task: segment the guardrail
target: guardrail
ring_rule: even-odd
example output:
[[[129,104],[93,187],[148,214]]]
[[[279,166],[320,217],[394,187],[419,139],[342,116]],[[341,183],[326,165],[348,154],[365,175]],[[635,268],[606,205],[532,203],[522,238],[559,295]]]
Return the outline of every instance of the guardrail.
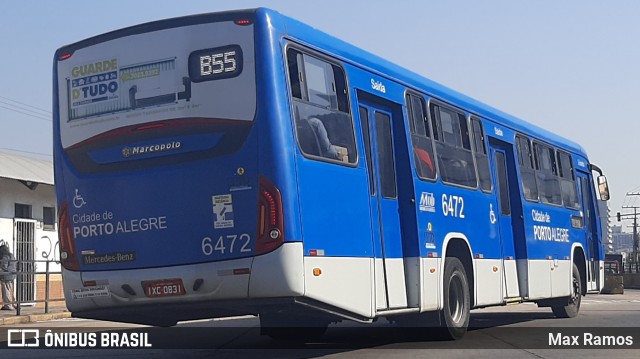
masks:
[[[54,298],[51,297],[51,275],[62,275],[61,271],[51,271],[52,265],[59,266],[60,262],[51,260],[16,260],[18,270],[16,273],[16,278],[14,284],[14,292],[15,300],[8,304],[16,306],[16,315],[21,315],[22,307],[27,307],[35,306],[40,303],[44,303],[44,313],[48,315],[50,308],[50,303],[55,302],[62,302],[65,300],[63,296]],[[37,292],[36,287],[37,283],[36,276],[41,276],[45,276],[44,300],[36,297]],[[45,268],[44,272],[37,269],[39,263],[44,263]]]

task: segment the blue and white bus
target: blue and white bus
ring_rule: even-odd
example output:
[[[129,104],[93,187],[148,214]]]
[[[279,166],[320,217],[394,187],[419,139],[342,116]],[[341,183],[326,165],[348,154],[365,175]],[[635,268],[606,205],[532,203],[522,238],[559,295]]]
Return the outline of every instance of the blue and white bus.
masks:
[[[331,322],[345,319],[366,323],[382,317],[418,317],[423,313],[438,313],[445,334],[458,339],[467,329],[471,309],[529,301],[551,308],[558,317],[577,316],[582,295],[599,292],[603,283],[603,248],[597,201],[609,199],[605,178],[579,145],[449,89],[272,10],[258,9],[189,16],[143,24],[103,34],[58,49],[54,61],[54,118],[55,177],[58,200],[63,280],[67,306],[74,316],[166,326],[184,320],[251,314],[259,315],[265,334],[279,336],[278,325],[313,326],[318,334]]]

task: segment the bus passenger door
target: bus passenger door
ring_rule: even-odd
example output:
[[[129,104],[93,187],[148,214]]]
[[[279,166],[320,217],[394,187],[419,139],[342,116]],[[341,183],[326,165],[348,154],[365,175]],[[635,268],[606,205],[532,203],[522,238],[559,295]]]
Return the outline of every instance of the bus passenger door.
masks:
[[[407,307],[407,296],[402,245],[401,227],[399,215],[398,194],[394,157],[394,152],[392,129],[393,112],[368,103],[364,104],[361,100],[359,107],[359,111],[365,146],[365,152],[367,168],[369,178],[370,202],[374,247],[374,272],[376,291],[376,309],[381,310]]]
[[[509,182],[507,154],[504,149],[492,148],[491,151],[494,164],[493,168],[494,172],[495,186],[497,190],[498,208],[493,210],[492,217],[492,223],[496,217],[498,222],[501,247],[503,276],[504,280],[504,288],[503,292],[504,298],[511,298],[520,297],[517,268],[515,256],[514,233],[513,229],[511,197],[511,187],[515,185]]]
[[[587,291],[597,291],[599,287],[598,285],[599,277],[599,268],[600,262],[598,246],[600,245],[596,237],[597,233],[595,218],[594,205],[596,204],[592,182],[588,175],[580,171],[576,171],[582,205],[583,221],[586,247],[585,249],[587,273]]]
[[[527,297],[529,293],[529,272],[527,256],[526,238],[524,224],[523,204],[521,198],[521,188],[516,166],[517,158],[512,144],[492,138],[489,141],[493,163],[498,199],[498,217],[501,239],[503,267],[505,278],[505,298]]]

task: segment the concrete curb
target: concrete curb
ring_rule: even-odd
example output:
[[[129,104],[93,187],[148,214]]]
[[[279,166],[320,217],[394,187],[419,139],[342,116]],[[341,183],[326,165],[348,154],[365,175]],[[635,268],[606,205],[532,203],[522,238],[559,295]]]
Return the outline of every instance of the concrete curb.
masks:
[[[0,318],[0,326],[7,325],[14,325],[44,321],[54,320],[58,319],[71,318],[71,312],[55,312],[57,313],[39,314],[35,314],[15,316]]]

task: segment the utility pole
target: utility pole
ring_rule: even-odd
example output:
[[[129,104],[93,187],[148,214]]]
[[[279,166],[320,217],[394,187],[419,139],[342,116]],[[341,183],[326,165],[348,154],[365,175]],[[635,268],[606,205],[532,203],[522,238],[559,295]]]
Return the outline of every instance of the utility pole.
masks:
[[[633,252],[632,256],[633,262],[637,272],[638,268],[638,264],[639,258],[638,259],[639,250],[639,246],[640,242],[638,236],[638,213],[637,211],[640,207],[636,206],[622,206],[623,209],[634,209],[633,218],[634,221],[633,226]],[[632,192],[625,194],[628,196],[640,196],[640,192]],[[625,216],[618,213],[618,220],[620,220],[621,216]],[[627,216],[631,215],[626,215]]]

